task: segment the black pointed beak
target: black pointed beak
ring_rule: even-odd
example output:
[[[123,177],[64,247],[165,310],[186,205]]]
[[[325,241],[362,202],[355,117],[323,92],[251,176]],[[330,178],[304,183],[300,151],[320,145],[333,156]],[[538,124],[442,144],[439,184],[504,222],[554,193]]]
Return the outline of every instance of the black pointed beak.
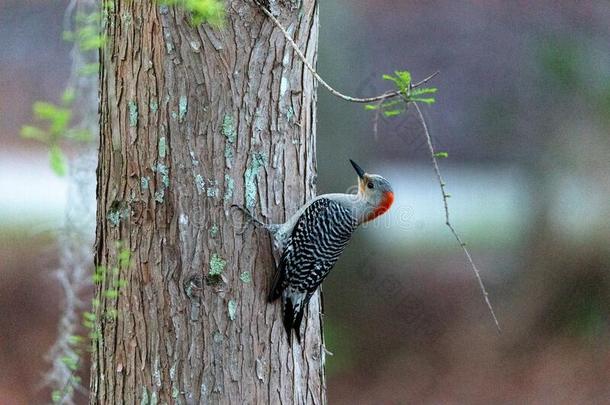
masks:
[[[362,179],[364,178],[365,172],[359,165],[352,160],[350,158],[350,162],[354,168],[361,180]]]

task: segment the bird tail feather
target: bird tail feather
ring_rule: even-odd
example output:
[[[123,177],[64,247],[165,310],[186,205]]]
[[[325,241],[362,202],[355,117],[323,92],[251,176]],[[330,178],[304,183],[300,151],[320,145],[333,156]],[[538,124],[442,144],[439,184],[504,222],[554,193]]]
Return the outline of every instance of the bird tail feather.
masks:
[[[302,293],[292,294],[284,291],[283,298],[283,313],[284,311],[283,323],[288,336],[289,343],[292,344],[292,330],[294,330],[299,344],[301,343],[300,328],[306,305],[308,300],[306,294]]]

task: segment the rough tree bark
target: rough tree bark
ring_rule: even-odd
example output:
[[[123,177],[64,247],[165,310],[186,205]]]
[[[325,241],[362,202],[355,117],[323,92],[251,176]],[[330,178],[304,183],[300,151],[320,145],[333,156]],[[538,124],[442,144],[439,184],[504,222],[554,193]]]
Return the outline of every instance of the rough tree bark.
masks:
[[[266,233],[249,227],[243,234],[233,218],[242,218],[228,208],[233,204],[245,205],[266,221],[280,222],[315,193],[315,83],[280,33],[250,0],[227,0],[227,20],[224,28],[192,27],[187,13],[172,7],[156,6],[154,1],[116,0],[109,5],[106,27],[107,43],[101,53],[101,137],[99,153],[96,265],[111,268],[119,262],[118,240],[131,251],[131,265],[116,274],[110,272],[96,292],[101,302],[97,311],[100,335],[94,346],[91,385],[91,404],[174,403],[320,404],[325,402],[324,360],[319,297],[310,302],[303,345],[289,348],[278,305],[265,302],[274,267]],[[310,61],[316,62],[318,19],[315,0],[283,1],[272,4]],[[108,293],[114,280],[126,280],[117,297]]]

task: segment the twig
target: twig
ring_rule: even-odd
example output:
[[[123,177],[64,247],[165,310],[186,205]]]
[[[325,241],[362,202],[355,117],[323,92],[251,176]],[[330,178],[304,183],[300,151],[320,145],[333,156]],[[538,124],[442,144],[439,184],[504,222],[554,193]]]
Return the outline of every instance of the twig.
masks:
[[[294,41],[290,35],[273,14],[262,4],[257,0],[255,1],[263,11],[283,34],[287,41],[304,64],[320,84],[321,84],[332,94],[348,102],[361,103],[369,103],[381,101],[391,98],[401,96],[401,91],[390,91],[377,96],[361,98],[346,95],[338,91],[331,86],[320,76],[309,62],[298,46]],[[437,71],[419,82],[411,84],[409,88],[413,89],[426,83],[438,74],[440,73]]]
[[[436,71],[427,77],[418,82],[410,84],[410,89],[413,89],[421,86],[425,84],[440,73],[440,71],[438,70]]]
[[[381,112],[381,106],[383,102],[383,100],[379,100],[375,105],[375,114],[373,120],[373,132],[375,141],[379,140],[378,139],[378,125]]]
[[[449,196],[445,189],[446,185],[441,174],[430,134],[427,125],[420,108],[416,102],[411,102],[415,107],[424,131],[433,167],[441,190],[445,214],[445,223],[461,247],[475,275],[478,282],[488,308],[490,312],[498,332],[501,333],[501,329],[498,320],[496,316],[487,291],[481,277],[478,269],[473,260],[469,251],[454,227],[450,221],[448,201]]]
[[[376,103],[377,109],[373,124],[375,136],[377,136],[378,124],[381,103],[385,100],[394,97],[401,96],[407,104],[412,103],[415,107],[424,130],[426,141],[435,173],[441,190],[443,200],[445,215],[445,223],[462,249],[475,275],[498,332],[501,333],[500,326],[479,271],[473,260],[469,251],[454,227],[450,222],[448,202],[449,195],[445,191],[445,184],[441,174],[430,134],[426,123],[420,108],[416,102],[410,101],[405,93],[398,91],[387,92],[377,96],[365,98],[359,98],[346,95],[336,90],[331,86],[320,76],[309,62],[286,30],[272,13],[262,4],[258,0],[254,0],[262,10],[281,31],[287,41],[304,64],[316,79],[320,83],[330,92],[334,95],[346,101],[358,103]],[[418,82],[410,84],[410,89],[416,88],[426,83],[439,74],[439,70],[429,76]]]
[[[246,230],[249,225],[254,223],[255,227],[258,227],[266,228],[269,226],[266,224],[254,217],[254,215],[247,209],[246,208],[236,204],[233,204],[229,207],[232,209],[237,209],[243,213],[246,217],[248,221],[243,228],[239,231],[236,233],[239,235],[243,234]]]

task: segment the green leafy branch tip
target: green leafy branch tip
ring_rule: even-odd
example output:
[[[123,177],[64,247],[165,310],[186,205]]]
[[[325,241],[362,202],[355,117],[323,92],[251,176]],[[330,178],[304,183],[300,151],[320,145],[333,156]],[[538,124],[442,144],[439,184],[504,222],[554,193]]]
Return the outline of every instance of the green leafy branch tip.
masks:
[[[102,14],[98,12],[85,14],[83,13],[78,13],[75,17],[75,21],[78,27],[73,31],[63,31],[63,39],[66,41],[75,42],[81,51],[85,52],[99,49],[105,45],[106,41],[106,37],[100,30],[102,19]]]
[[[82,142],[90,141],[92,137],[91,133],[85,129],[70,127],[72,119],[72,111],[71,107],[75,99],[75,91],[71,88],[67,88],[62,95],[60,104],[56,104],[40,101],[35,102],[32,108],[34,117],[38,125],[24,125],[21,129],[21,135],[23,138],[35,140],[49,146],[49,161],[52,169],[58,176],[64,176],[67,172],[68,165],[66,157],[62,150],[60,145],[62,141],[67,140]]]
[[[70,335],[68,339],[71,354],[62,356],[59,360],[69,369],[70,375],[63,387],[52,391],[51,396],[53,404],[63,404],[68,397],[80,386],[80,377],[76,375],[82,363],[82,353],[88,344],[92,346],[102,338],[100,322],[103,318],[110,319],[116,319],[119,314],[118,309],[110,307],[115,304],[109,304],[102,307],[102,302],[98,297],[91,300],[91,310],[82,312],[82,324],[87,331],[88,341],[84,336],[76,335]],[[116,245],[117,252],[116,259],[116,265],[109,268],[105,266],[96,266],[93,275],[93,283],[100,286],[99,297],[104,297],[109,300],[117,300],[120,290],[127,285],[127,281],[118,278],[121,270],[126,271],[131,265],[131,251],[119,241]]]
[[[393,75],[389,74],[385,74],[381,77],[385,80],[393,82],[397,90],[397,93],[402,96],[401,100],[381,101],[375,104],[366,104],[364,109],[381,111],[385,117],[395,117],[406,111],[406,103],[413,102],[421,102],[427,104],[432,104],[436,101],[434,97],[424,97],[430,95],[437,93],[438,89],[431,87],[416,87],[412,81],[412,76],[409,71],[403,70],[401,71],[395,71]],[[417,86],[422,85],[419,82]]]

